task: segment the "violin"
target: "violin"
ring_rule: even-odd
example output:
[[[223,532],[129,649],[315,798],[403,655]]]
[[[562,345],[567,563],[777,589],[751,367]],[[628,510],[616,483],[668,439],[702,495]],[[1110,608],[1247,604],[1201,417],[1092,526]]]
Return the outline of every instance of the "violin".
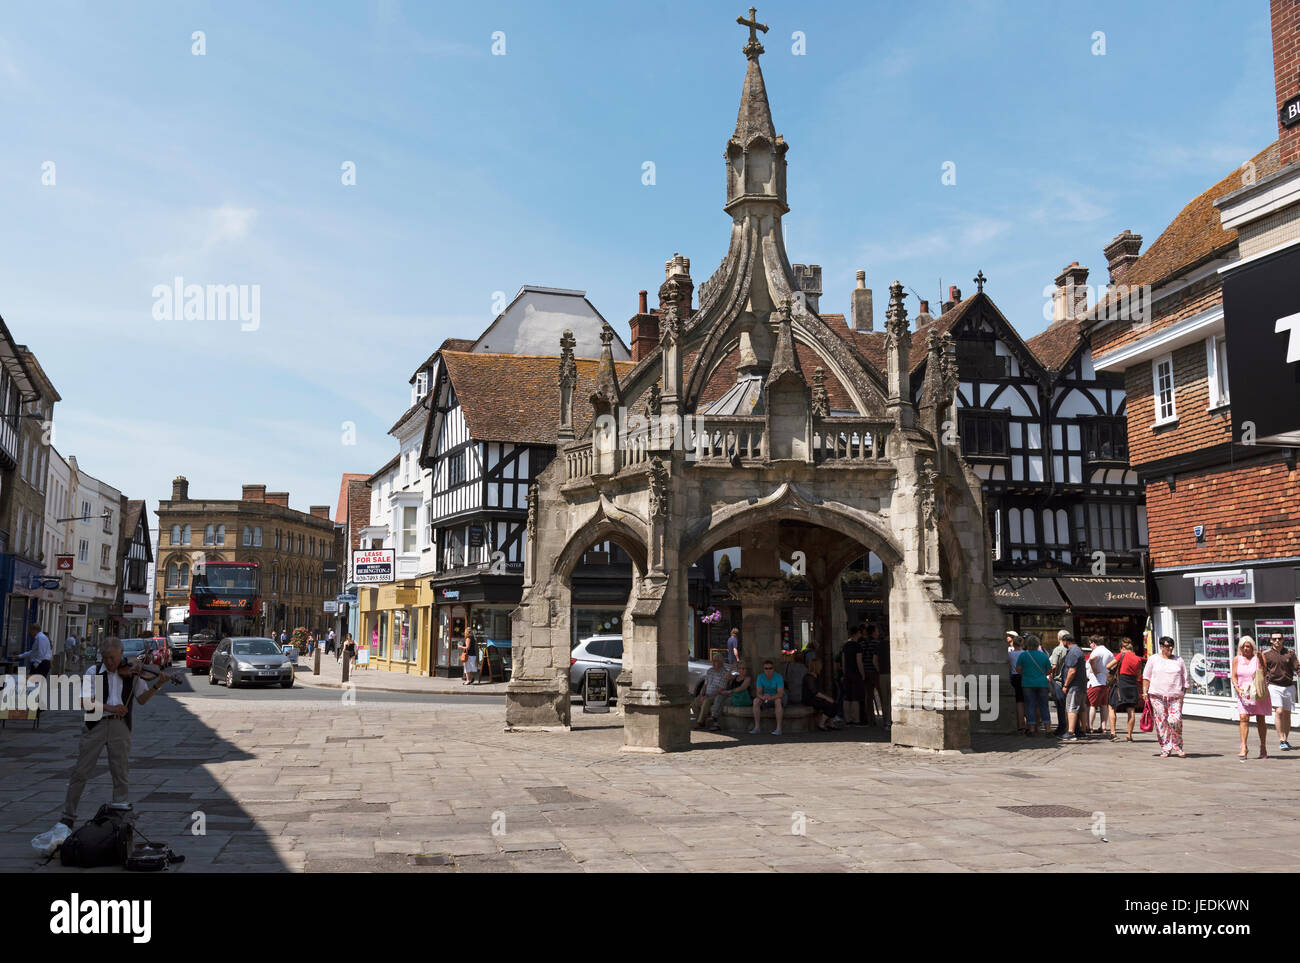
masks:
[[[155,666],[143,662],[143,655],[135,659],[119,664],[117,671],[118,675],[124,678],[139,677],[147,679],[156,679],[161,676],[178,685],[182,685],[182,679]]]

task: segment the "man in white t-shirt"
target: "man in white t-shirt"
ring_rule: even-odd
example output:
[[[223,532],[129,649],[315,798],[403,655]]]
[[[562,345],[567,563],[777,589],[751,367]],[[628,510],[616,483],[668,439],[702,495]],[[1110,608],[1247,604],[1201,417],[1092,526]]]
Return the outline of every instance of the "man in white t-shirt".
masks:
[[[1115,657],[1102,638],[1093,637],[1092,646],[1086,665],[1088,680],[1087,696],[1089,704],[1090,725],[1096,732],[1104,728],[1108,730],[1110,738],[1115,738],[1116,712],[1109,700],[1109,674],[1107,666]]]
[[[69,828],[74,827],[77,807],[83,790],[95,767],[102,751],[107,748],[109,769],[113,785],[112,806],[129,810],[128,785],[133,706],[146,704],[166,682],[168,677],[160,673],[152,686],[140,677],[125,678],[116,671],[122,662],[123,648],[120,638],[110,637],[101,645],[101,661],[87,669],[83,677],[82,700],[86,713],[85,725],[80,736],[77,759],[70,774],[62,820]]]

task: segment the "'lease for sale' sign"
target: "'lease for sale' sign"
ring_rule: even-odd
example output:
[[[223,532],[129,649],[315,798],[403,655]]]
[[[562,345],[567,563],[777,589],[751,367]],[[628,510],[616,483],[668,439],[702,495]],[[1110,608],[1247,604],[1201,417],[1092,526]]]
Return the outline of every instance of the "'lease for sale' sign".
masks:
[[[394,549],[380,549],[378,550],[357,550],[353,552],[353,583],[360,584],[390,583],[394,581]]]

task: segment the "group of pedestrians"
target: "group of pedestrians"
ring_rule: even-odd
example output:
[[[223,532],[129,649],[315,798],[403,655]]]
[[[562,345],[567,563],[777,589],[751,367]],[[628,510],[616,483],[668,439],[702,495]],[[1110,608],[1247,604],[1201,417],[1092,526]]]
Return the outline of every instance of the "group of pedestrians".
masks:
[[[1123,638],[1119,652],[1112,652],[1101,637],[1091,637],[1085,650],[1068,630],[1057,633],[1057,645],[1050,655],[1044,652],[1038,636],[1010,631],[1006,633],[1011,684],[1015,696],[1018,733],[1029,737],[1053,735],[1069,743],[1093,734],[1116,740],[1118,714],[1127,713],[1126,741],[1132,742],[1137,712],[1143,712],[1143,731],[1154,729],[1162,757],[1185,757],[1183,742],[1183,703],[1191,682],[1188,667],[1176,652],[1173,638],[1161,636],[1156,654],[1138,653],[1131,639]],[[1273,633],[1269,648],[1260,656],[1251,636],[1242,636],[1229,671],[1236,698],[1241,740],[1240,760],[1248,758],[1248,740],[1251,718],[1255,720],[1259,736],[1259,758],[1267,758],[1267,715],[1275,714],[1280,749],[1289,750],[1290,714],[1295,705],[1295,683],[1298,672],[1296,652],[1285,649],[1281,633]],[[1050,733],[1049,702],[1056,705],[1057,725]]]
[[[771,708],[776,722],[772,735],[782,735],[786,707],[792,704],[812,708],[815,728],[824,732],[847,725],[876,726],[875,702],[880,699],[882,718],[887,718],[881,679],[888,653],[877,627],[859,624],[833,661],[839,677],[831,681],[830,692],[823,691],[822,675],[826,664],[816,646],[783,650],[783,661],[779,668],[772,659],[764,660],[757,676],[752,676],[742,651],[740,629],[732,629],[724,651],[714,650],[711,666],[695,699],[696,728],[720,729],[723,710],[727,705],[753,709],[753,734],[759,733],[763,708]]]

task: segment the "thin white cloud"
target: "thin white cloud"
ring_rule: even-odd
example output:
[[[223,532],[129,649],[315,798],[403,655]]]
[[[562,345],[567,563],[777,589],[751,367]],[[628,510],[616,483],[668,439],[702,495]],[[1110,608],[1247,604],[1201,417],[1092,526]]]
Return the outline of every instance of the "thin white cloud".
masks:
[[[257,209],[236,207],[228,204],[208,210],[208,229],[204,247],[231,240],[237,240],[247,237],[251,225],[258,213]]]
[[[938,258],[950,253],[985,244],[1004,234],[1013,225],[1004,219],[977,217],[961,219],[918,235],[902,235],[887,242],[872,242],[862,249],[859,259],[868,264]]]
[[[1105,200],[1103,192],[1093,187],[1065,178],[1038,179],[1031,187],[1033,199],[1027,213],[1027,220],[1040,222],[1071,223],[1091,223],[1111,216],[1111,210],[1101,202]]]

